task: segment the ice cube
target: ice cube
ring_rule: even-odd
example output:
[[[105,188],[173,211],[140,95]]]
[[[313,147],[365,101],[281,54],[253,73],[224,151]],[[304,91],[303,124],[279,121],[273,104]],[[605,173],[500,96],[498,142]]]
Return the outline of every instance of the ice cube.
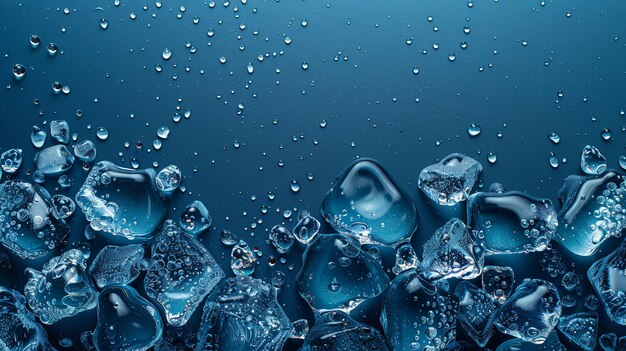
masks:
[[[91,264],[89,271],[90,275],[94,278],[98,287],[103,288],[108,285],[115,284],[128,284],[135,280],[141,273],[141,265],[144,254],[143,246],[134,244],[135,245],[119,246],[110,245],[104,247],[97,255]]]
[[[418,224],[418,218],[417,211],[409,195],[396,184],[384,167],[375,160],[362,158],[354,162],[343,172],[339,176],[325,197],[322,204],[321,213],[329,224],[340,233],[352,235],[362,243],[376,243],[386,245],[397,245],[410,239]]]
[[[207,295],[224,276],[223,272],[208,250],[197,240],[177,227],[172,220],[167,220],[161,232],[155,239],[151,247],[151,257],[144,283],[145,290],[148,296],[159,302],[165,311],[166,319],[169,324],[178,327],[185,325],[195,310]]]
[[[69,124],[64,120],[54,120],[50,122],[50,134],[57,142],[65,144],[69,143],[70,135],[70,131]]]
[[[489,193],[481,192],[472,194],[468,200],[467,213],[468,221],[467,225],[471,228],[471,232],[476,242],[482,242],[486,254],[506,254],[525,253],[545,250],[553,237],[558,227],[556,212],[551,201],[547,199],[536,198],[521,192],[513,191],[509,192],[493,192]]]
[[[610,169],[601,176],[587,176],[571,175],[566,178],[563,186],[559,192],[559,197],[562,207],[558,214],[560,226],[557,232],[557,236],[564,247],[578,255],[589,256],[595,253],[598,248],[607,238],[619,235],[626,225],[626,208],[621,202],[626,192],[626,186],[621,175]]]
[[[116,284],[105,287],[99,295],[97,311],[98,321],[92,337],[97,351],[117,351],[122,350],[145,351],[154,346],[161,337],[163,329],[163,323],[156,308],[148,301],[139,295],[135,289],[129,286]]]
[[[561,315],[562,309],[560,297],[556,288],[552,283],[538,279],[535,279],[526,281],[519,285],[511,297],[502,305],[495,322],[498,329],[502,332],[532,343],[541,344],[545,342],[548,336],[557,324]]]
[[[475,244],[465,224],[459,219],[453,218],[435,232],[433,236],[426,242],[423,248],[421,267],[422,272],[427,279],[435,279],[455,277],[465,279],[472,279],[478,276],[481,272],[484,261],[481,247]]]
[[[53,252],[62,242],[70,232],[70,228],[62,217],[53,215],[53,206],[51,196],[43,187],[16,179],[12,179],[0,184],[0,234],[0,240],[4,246],[20,257],[27,259],[36,259]]]
[[[18,292],[0,285],[0,349],[8,351],[32,350],[35,351],[54,351],[55,349],[49,344],[46,332],[42,326],[36,322],[34,316],[26,307],[26,299]]]
[[[375,329],[365,324],[353,320],[349,315],[339,311],[332,311],[324,313],[317,317],[315,324],[308,334],[300,351],[353,351],[357,350],[362,351],[387,351],[388,348],[382,335]]]
[[[213,350],[218,351],[280,351],[293,330],[292,324],[277,301],[275,288],[259,279],[242,276],[225,279],[211,292],[205,303],[195,351]]]
[[[596,147],[590,145],[586,145],[583,150],[581,154],[581,160],[580,164],[583,171],[588,174],[593,175],[598,175],[603,173],[607,168],[607,163],[606,159],[600,152]]]
[[[309,244],[303,255],[303,265],[296,279],[296,289],[315,311],[324,311],[337,309],[345,311],[350,311],[364,301],[377,296],[382,293],[389,284],[389,280],[383,268],[369,255],[362,251],[358,242],[351,237],[340,234],[320,234]]]
[[[561,317],[557,326],[558,330],[571,342],[586,351],[593,351],[596,345],[597,341],[598,324],[599,320],[598,314],[594,312],[581,312],[569,316]]]
[[[482,170],[481,164],[477,161],[467,156],[457,153],[453,153],[442,160],[438,163],[431,165],[423,169],[419,176],[418,186],[430,199],[441,205],[452,206],[467,199],[477,180],[479,174]]]
[[[65,172],[71,168],[75,160],[74,155],[69,151],[65,145],[55,145],[39,151],[34,158],[36,168],[38,171],[45,175],[57,176]]]
[[[94,165],[85,182],[76,195],[76,201],[94,231],[102,231],[131,240],[143,240],[153,237],[157,228],[165,216],[167,205],[165,198],[157,191],[154,180],[156,174],[153,169],[137,170],[120,167],[108,161],[101,161]]]
[[[483,290],[466,281],[462,281],[457,286],[455,290],[455,295],[459,301],[459,313],[458,318],[470,337],[481,347],[485,346],[493,334],[493,325],[497,315],[498,305],[490,294]]]
[[[456,336],[456,324],[459,304],[457,298],[424,279],[416,270],[409,270],[402,273],[395,278],[383,296],[383,309],[381,315],[381,323],[385,331],[385,335],[388,345],[394,350],[427,350],[431,351],[444,350],[454,343]]]
[[[622,325],[626,325],[626,243],[623,242],[615,251],[603,258],[595,262],[589,269],[587,275],[594,289],[604,306],[609,317],[615,322]]]
[[[501,304],[505,302],[512,292],[515,281],[513,268],[503,266],[485,266],[481,275],[483,289],[488,293],[491,294],[494,299]]]
[[[42,272],[27,267],[26,272],[29,277],[24,289],[29,306],[44,324],[52,324],[64,318],[73,316],[81,312],[94,308],[96,305],[97,293],[86,271],[87,260],[82,251],[78,249],[71,249],[59,256],[53,257],[43,267]]]

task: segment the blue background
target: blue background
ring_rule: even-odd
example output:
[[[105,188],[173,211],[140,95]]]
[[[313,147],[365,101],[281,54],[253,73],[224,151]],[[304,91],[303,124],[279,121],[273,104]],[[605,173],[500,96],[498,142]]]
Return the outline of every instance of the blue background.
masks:
[[[0,149],[23,148],[25,161],[17,176],[28,180],[35,149],[28,140],[33,124],[46,129],[50,120],[66,119],[79,140],[90,139],[97,143],[98,159],[128,166],[133,157],[143,166],[177,164],[184,174],[185,193],[179,192],[170,200],[170,218],[178,218],[181,208],[198,198],[211,210],[213,228],[202,239],[229,275],[229,250],[218,241],[221,229],[228,229],[264,253],[254,276],[268,280],[273,270],[285,271],[288,279],[278,297],[291,319],[308,318],[311,324],[313,316],[292,283],[301,264],[302,247],[293,246],[286,263],[268,267],[267,257],[278,254],[266,244],[268,229],[282,222],[284,209],[306,209],[319,217],[319,205],[337,174],[357,156],[378,158],[413,197],[422,220],[412,240],[419,256],[423,244],[452,214],[466,220],[462,207],[448,211],[429,203],[416,186],[419,170],[453,152],[465,153],[483,163],[482,183],[502,182],[509,190],[521,190],[554,200],[565,176],[579,172],[580,150],[587,144],[597,145],[615,169],[619,155],[625,154],[622,110],[626,109],[626,6],[623,1],[553,1],[543,5],[538,1],[476,1],[471,7],[464,1],[258,1],[218,3],[212,8],[200,1],[165,1],[160,9],[152,2],[123,1],[118,7],[111,1],[3,1],[0,6],[0,75],[5,87],[0,94]],[[94,310],[47,327],[53,345],[62,336],[71,336],[78,348],[77,334],[96,325]],[[538,264],[541,254],[490,257],[487,262],[514,265],[519,283],[523,276],[545,277]],[[589,264],[613,250],[620,240],[611,239],[593,257],[580,259],[563,253],[568,266],[584,276]],[[73,184],[69,190],[59,189],[54,178],[45,184],[51,192],[74,196],[86,175],[78,161],[70,172]],[[351,314],[377,327],[378,300],[373,300]],[[150,150],[158,128],[165,125],[173,130],[160,151]],[[84,216],[79,212],[72,217],[72,241],[83,240]],[[15,259],[19,290],[24,286],[23,267],[40,268],[45,260],[21,264]],[[624,328],[608,321],[601,307],[602,331],[626,335]],[[16,62],[28,67],[25,79],[15,83],[11,71]],[[51,85],[55,80],[71,87],[70,95],[53,95]],[[483,132],[473,139],[466,133],[469,123],[479,123]],[[566,161],[553,170],[547,161],[550,151]],[[96,127],[106,127],[111,135],[104,143],[95,137]],[[47,56],[46,44],[54,41],[62,51],[54,57]],[[43,39],[39,49],[31,49],[28,38],[35,33]],[[190,109],[192,115],[175,124],[171,117]],[[604,127],[612,130],[612,139],[606,142],[599,136]],[[547,137],[550,132],[558,132],[562,141],[556,146]],[[288,186],[296,178],[302,189],[294,194]],[[173,50],[171,60],[160,58],[164,48]],[[486,162],[489,151],[498,155],[496,164]],[[494,347],[507,336],[497,334],[490,346]],[[110,22],[106,31],[99,27],[101,17]],[[100,239],[91,244],[94,252],[105,243]],[[189,41],[197,50],[194,54],[184,45]],[[248,74],[246,64],[254,64],[254,74]],[[268,191],[277,194],[274,201],[267,199]],[[266,216],[261,213],[262,205],[271,208]],[[457,55],[454,63],[448,60],[449,53]]]

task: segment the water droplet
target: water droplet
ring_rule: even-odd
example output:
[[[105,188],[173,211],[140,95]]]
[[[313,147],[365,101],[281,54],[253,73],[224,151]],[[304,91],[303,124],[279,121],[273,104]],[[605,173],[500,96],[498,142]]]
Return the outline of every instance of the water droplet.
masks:
[[[170,59],[172,55],[172,51],[168,48],[165,48],[162,53],[162,57],[164,60],[168,60]]]
[[[468,134],[473,137],[478,136],[481,132],[482,130],[480,126],[476,124],[473,123],[469,125],[468,130]]]
[[[107,29],[109,24],[108,22],[105,18],[101,18],[99,23],[100,27],[102,30],[106,30]]]
[[[13,75],[15,79],[15,80],[19,81],[23,79],[26,73],[26,68],[21,64],[15,64],[13,68]]]

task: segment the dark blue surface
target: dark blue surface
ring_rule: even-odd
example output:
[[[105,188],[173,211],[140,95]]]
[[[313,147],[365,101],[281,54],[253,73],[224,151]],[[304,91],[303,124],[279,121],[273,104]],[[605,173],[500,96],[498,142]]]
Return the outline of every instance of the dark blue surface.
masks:
[[[312,313],[295,291],[293,281],[301,265],[302,247],[293,247],[285,264],[268,267],[267,257],[278,254],[266,243],[268,229],[284,220],[281,213],[287,209],[306,209],[319,216],[319,205],[334,179],[357,155],[377,158],[414,199],[422,222],[412,241],[421,256],[421,245],[453,214],[464,219],[464,209],[445,209],[429,203],[416,186],[419,170],[453,152],[465,153],[483,163],[482,183],[501,182],[510,190],[519,190],[554,200],[565,176],[580,172],[579,153],[586,144],[596,145],[616,169],[618,156],[626,153],[623,126],[626,120],[618,111],[626,109],[626,5],[621,1],[553,1],[542,6],[539,1],[476,1],[471,8],[463,1],[258,1],[218,3],[212,8],[202,1],[147,3],[124,1],[117,8],[112,1],[71,1],[46,3],[31,1],[0,3],[0,76],[6,88],[0,94],[0,149],[24,148],[25,162],[17,176],[28,180],[35,151],[28,138],[34,124],[46,129],[50,120],[66,119],[81,141],[87,137],[97,143],[98,158],[128,166],[134,156],[143,166],[177,164],[183,172],[187,193],[178,193],[171,199],[169,217],[177,219],[186,204],[201,198],[213,217],[213,229],[204,235],[204,242],[229,275],[229,250],[219,243],[220,229],[227,228],[264,252],[254,276],[269,279],[273,270],[287,272],[287,282],[278,296],[290,318],[312,318]],[[79,345],[78,335],[95,324],[94,310],[48,327],[52,344],[67,334]],[[544,276],[536,264],[542,254],[490,257],[486,263],[503,262],[515,266],[517,276]],[[50,192],[74,195],[87,175],[77,162],[70,173],[74,185],[68,190],[57,189],[56,179],[46,181]],[[578,260],[573,269],[583,275],[591,263],[611,251],[620,240],[611,239],[594,256]],[[158,128],[165,124],[173,130],[160,151],[150,150]],[[72,217],[72,240],[83,239],[84,217],[80,212]],[[601,309],[602,331],[626,335],[626,329],[608,321]],[[16,62],[29,69],[22,82],[14,82],[11,71]],[[55,80],[71,87],[70,95],[53,95],[51,85]],[[377,314],[354,311],[353,317],[377,326]],[[568,162],[553,170],[547,161],[550,151]],[[479,123],[484,131],[473,139],[466,133],[469,123]],[[107,127],[111,135],[107,141],[96,140],[95,128]],[[49,58],[44,46],[54,41],[63,52]],[[30,48],[29,37],[37,33],[43,41],[38,49]],[[172,116],[190,109],[191,117],[174,124]],[[603,141],[599,135],[604,128],[612,129],[612,141]],[[288,185],[296,178],[303,187],[295,195]],[[20,271],[27,266],[16,262],[20,290],[25,280]],[[554,130],[562,140],[555,146],[546,137]],[[164,48],[172,49],[172,58],[166,62],[160,57]],[[495,165],[487,163],[487,152],[498,155]],[[99,28],[100,18],[109,20],[108,30]],[[193,55],[184,45],[188,41],[198,49]],[[255,64],[253,75],[246,72],[248,62]],[[496,346],[505,337],[496,336],[490,346]],[[377,300],[362,309],[378,309]],[[266,195],[270,191],[278,196],[271,202]],[[271,209],[265,216],[260,212],[263,205]],[[454,63],[447,60],[450,53],[457,55]],[[178,20],[181,4],[187,9]],[[39,269],[43,261],[28,264]],[[256,57],[268,54],[261,63]],[[103,244],[95,242],[94,252]],[[309,20],[303,29],[301,19]]]

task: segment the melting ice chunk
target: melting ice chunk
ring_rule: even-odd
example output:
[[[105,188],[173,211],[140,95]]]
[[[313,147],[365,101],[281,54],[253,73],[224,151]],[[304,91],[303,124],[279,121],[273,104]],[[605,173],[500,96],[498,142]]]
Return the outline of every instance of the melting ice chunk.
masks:
[[[385,331],[385,335],[388,345],[394,350],[430,350],[434,351],[445,350],[456,340],[456,326],[459,303],[454,296],[422,278],[416,270],[408,270],[397,276],[391,283],[383,297],[383,309],[381,315],[381,323]]]
[[[157,173],[156,180],[156,185],[159,190],[167,194],[171,193],[179,187],[182,180],[182,174],[179,168],[175,165],[169,165]]]
[[[28,259],[35,259],[50,253],[59,246],[71,230],[63,219],[52,215],[52,204],[50,194],[41,186],[14,179],[0,184],[0,234],[0,240],[4,246],[8,248],[20,257]]]
[[[607,333],[602,335],[601,335],[599,339],[599,343],[603,351],[614,351],[617,345],[617,341],[618,339],[616,334],[614,333]]]
[[[452,206],[467,199],[482,169],[481,163],[463,154],[453,153],[442,160],[438,163],[431,165],[423,169],[420,174],[418,184],[419,188],[431,199],[440,205]]]
[[[42,326],[34,320],[34,316],[25,306],[26,302],[25,298],[17,291],[0,286],[0,348],[9,351],[27,350],[48,351],[52,351],[55,349],[49,344],[46,332]]]
[[[189,204],[186,208],[181,215],[180,222],[181,227],[188,233],[196,237],[201,233],[211,227],[212,219],[209,212],[205,206],[201,201],[196,200]]]
[[[421,268],[424,275],[427,279],[435,279],[455,277],[465,279],[472,279],[478,276],[482,270],[484,260],[481,247],[475,244],[471,237],[465,224],[459,219],[453,218],[446,223],[443,227],[439,228],[423,247]]]
[[[3,152],[0,156],[0,166],[3,171],[9,174],[13,174],[18,170],[22,163],[23,158],[21,149],[10,149]]]
[[[406,270],[415,268],[419,265],[419,261],[411,243],[408,242],[401,245],[396,248],[395,264],[393,268],[392,267],[392,272],[397,275]]]
[[[97,351],[115,351],[122,350],[145,351],[154,346],[162,336],[163,324],[155,307],[149,302],[140,296],[134,288],[124,285],[110,285],[103,289],[99,295],[97,311],[98,321],[93,334],[94,345]]]
[[[488,293],[491,294],[494,299],[501,304],[505,302],[512,292],[515,281],[513,268],[503,266],[485,266],[481,276],[483,289]]]
[[[207,298],[198,334],[198,341],[196,345],[196,351],[212,350],[217,351],[280,351],[292,332],[292,325],[282,309],[276,298],[276,289],[261,280],[242,276],[236,276],[222,281]]]
[[[90,140],[83,140],[74,146],[74,153],[76,157],[85,162],[91,162],[95,160],[97,154],[97,150],[95,144]]]
[[[515,339],[509,340],[501,344],[495,351],[569,351],[560,341],[557,335],[556,331],[552,331],[543,344],[536,344],[532,343],[519,339]]]
[[[298,221],[293,230],[293,234],[297,240],[304,244],[308,244],[319,232],[321,224],[316,218],[312,217],[308,211],[301,210],[298,214]]]
[[[613,171],[608,171],[601,176],[585,176],[571,175],[566,178],[563,186],[559,192],[559,197],[562,207],[558,214],[560,225],[557,234],[565,248],[578,255],[587,256],[594,254],[603,241],[610,237],[618,235],[626,225],[626,207],[621,203],[626,192],[626,188],[621,175]]]
[[[532,343],[540,344],[544,343],[546,339],[558,322],[560,316],[562,311],[562,307],[558,291],[552,283],[538,279],[534,279],[525,282],[519,285],[514,293],[502,306],[498,314],[495,324],[501,332],[505,333]]]
[[[470,337],[480,346],[484,347],[493,334],[493,326],[498,308],[498,305],[490,294],[468,282],[462,281],[456,286],[455,294],[459,301],[459,319]]]
[[[587,351],[591,351],[595,348],[597,340],[598,324],[599,318],[596,312],[582,312],[560,318],[557,328],[569,341]]]
[[[315,324],[308,334],[300,351],[322,351],[326,350],[343,351],[351,351],[355,350],[364,351],[386,351],[388,350],[383,337],[377,330],[365,324],[355,321],[347,314],[337,311],[326,312],[317,317]]]
[[[416,209],[408,194],[398,187],[389,174],[377,161],[370,159],[359,159],[353,163],[340,175],[323,200],[321,212],[328,223],[338,232],[355,236],[362,243],[377,243],[385,245],[395,245],[409,240],[418,225],[418,217]]]
[[[165,198],[157,191],[154,181],[155,173],[154,169],[136,170],[124,168],[107,161],[101,161],[94,165],[85,182],[76,195],[76,201],[94,230],[107,232],[117,236],[122,236],[130,240],[152,238],[155,230],[165,216],[167,205]]]
[[[39,151],[34,158],[36,168],[38,171],[45,175],[57,176],[63,173],[71,168],[75,160],[74,155],[69,151],[65,145],[55,145]]]
[[[177,327],[185,325],[195,310],[207,295],[224,276],[223,272],[209,252],[203,245],[190,235],[185,233],[176,226],[173,221],[168,220],[152,245],[151,250],[152,255],[144,282],[144,286],[148,296],[159,302],[165,311],[167,322],[172,325]]]
[[[252,275],[250,274],[254,273],[256,262],[256,256],[252,249],[248,245],[245,241],[241,240],[237,243],[239,244],[234,245],[231,251],[231,268],[236,275],[245,276]]]
[[[589,280],[604,306],[609,317],[615,322],[622,325],[626,325],[626,244],[622,243],[616,250],[607,256],[595,262],[590,268],[587,273]]]
[[[286,253],[293,244],[294,242],[294,237],[292,233],[284,226],[280,225],[276,225],[270,230],[269,237],[270,243],[276,248],[279,253]]]
[[[50,122],[50,133],[53,138],[58,142],[65,144],[69,142],[70,137],[70,133],[69,124],[64,120],[54,120]]]
[[[33,145],[37,148],[41,148],[44,145],[47,138],[47,133],[43,130],[37,126],[33,126],[33,129],[31,133],[31,141]]]
[[[118,246],[110,245],[105,247],[97,254],[88,271],[95,280],[98,287],[103,288],[108,285],[115,284],[128,284],[135,280],[141,273],[141,264],[144,254],[144,248],[140,245]]]
[[[598,175],[603,173],[607,168],[607,163],[606,159],[595,146],[586,145],[581,154],[581,167],[584,172],[591,175]]]
[[[31,268],[26,269],[29,279],[24,288],[29,306],[44,324],[52,324],[61,319],[73,316],[83,311],[94,308],[96,304],[97,293],[94,288],[90,279],[86,272],[86,266],[87,260],[80,249],[71,249],[59,256],[51,258],[49,262],[44,265],[41,272]]]
[[[482,243],[486,254],[505,254],[524,253],[545,250],[556,231],[558,226],[556,212],[551,201],[547,199],[536,198],[521,192],[511,191],[512,192],[476,193],[470,196],[467,209],[468,225],[475,240]]]
[[[381,294],[389,284],[389,280],[383,268],[372,257],[361,250],[359,243],[352,238],[341,234],[320,234],[309,245],[303,255],[303,265],[296,279],[296,287],[300,294],[315,311],[337,310],[350,311],[363,301]]]

